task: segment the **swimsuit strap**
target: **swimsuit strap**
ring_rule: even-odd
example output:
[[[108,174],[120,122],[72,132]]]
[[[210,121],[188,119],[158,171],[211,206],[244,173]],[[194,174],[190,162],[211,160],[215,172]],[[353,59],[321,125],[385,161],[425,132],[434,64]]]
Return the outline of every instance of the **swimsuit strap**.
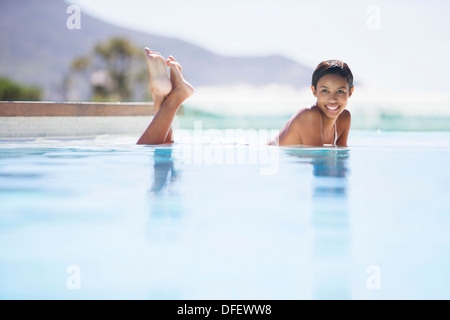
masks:
[[[337,138],[337,130],[336,121],[335,124],[335,138],[334,145],[336,148]]]

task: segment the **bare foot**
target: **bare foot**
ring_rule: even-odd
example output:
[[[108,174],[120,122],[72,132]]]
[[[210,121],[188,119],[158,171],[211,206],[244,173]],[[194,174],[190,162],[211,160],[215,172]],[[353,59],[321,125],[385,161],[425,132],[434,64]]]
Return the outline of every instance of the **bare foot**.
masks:
[[[172,90],[172,85],[167,74],[166,66],[164,58],[160,54],[159,52],[152,52],[149,48],[145,48],[146,60],[149,72],[149,76],[150,90],[154,99],[158,96],[166,96]]]
[[[195,91],[191,84],[190,84],[183,78],[182,73],[182,69],[181,65],[177,62],[173,56],[168,56],[170,57],[166,60],[166,64],[170,67],[170,79],[172,86],[172,91],[175,91],[180,94],[186,99],[192,95]]]

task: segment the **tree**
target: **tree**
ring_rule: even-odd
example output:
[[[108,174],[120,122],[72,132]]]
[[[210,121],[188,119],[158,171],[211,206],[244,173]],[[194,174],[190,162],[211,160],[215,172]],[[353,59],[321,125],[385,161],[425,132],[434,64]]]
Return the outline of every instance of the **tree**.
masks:
[[[145,56],[142,50],[136,47],[126,39],[115,37],[103,43],[99,43],[93,48],[93,52],[85,56],[79,57],[74,60],[71,65],[71,83],[73,84],[73,77],[81,77],[89,86],[91,96],[90,99],[96,101],[132,101],[138,99],[140,94],[143,99],[148,99],[148,95],[142,95],[148,90],[143,90],[147,82],[147,76],[145,64]]]
[[[4,77],[0,77],[0,101],[26,101],[41,100],[42,92],[40,88],[33,86],[24,85],[13,81],[9,79]]]

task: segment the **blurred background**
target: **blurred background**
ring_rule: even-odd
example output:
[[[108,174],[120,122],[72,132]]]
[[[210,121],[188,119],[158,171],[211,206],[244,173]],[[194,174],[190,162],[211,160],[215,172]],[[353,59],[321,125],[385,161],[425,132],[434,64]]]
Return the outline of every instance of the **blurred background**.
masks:
[[[353,115],[352,128],[363,130],[427,131],[432,130],[450,130],[450,65],[447,61],[450,54],[450,23],[447,16],[450,11],[450,2],[442,0],[422,1],[377,1],[345,0],[337,2],[325,0],[312,2],[288,0],[270,1],[205,1],[99,0],[94,1],[82,0],[0,0],[0,100],[101,101],[149,101],[148,79],[143,50],[147,46],[165,56],[171,54],[181,62],[186,79],[196,87],[196,94],[185,103],[185,115],[180,123],[188,128],[193,119],[203,120],[204,127],[225,128],[280,128],[297,109],[313,105],[314,99],[309,88],[313,69],[323,60],[340,59],[348,63],[354,74],[356,87],[348,106]]]

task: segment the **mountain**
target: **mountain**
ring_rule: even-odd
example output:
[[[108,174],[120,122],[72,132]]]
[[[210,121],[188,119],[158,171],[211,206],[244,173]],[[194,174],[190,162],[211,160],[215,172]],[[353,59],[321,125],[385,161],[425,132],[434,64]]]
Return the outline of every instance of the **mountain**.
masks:
[[[181,62],[187,79],[195,86],[220,86],[241,83],[259,86],[275,83],[292,85],[296,87],[309,83],[312,70],[292,60],[279,56],[255,57],[230,57],[218,55],[197,46],[178,39],[159,36],[154,34],[140,32],[116,26],[100,20],[81,12],[81,29],[69,30],[65,24],[70,15],[66,12],[70,4],[62,0],[0,0],[0,76],[7,76],[22,83],[37,85],[44,88],[46,99],[59,99],[58,93],[64,75],[68,70],[71,61],[76,57],[89,53],[95,44],[102,42],[114,36],[125,37],[141,48],[147,46],[160,52],[165,56],[172,54]]]

